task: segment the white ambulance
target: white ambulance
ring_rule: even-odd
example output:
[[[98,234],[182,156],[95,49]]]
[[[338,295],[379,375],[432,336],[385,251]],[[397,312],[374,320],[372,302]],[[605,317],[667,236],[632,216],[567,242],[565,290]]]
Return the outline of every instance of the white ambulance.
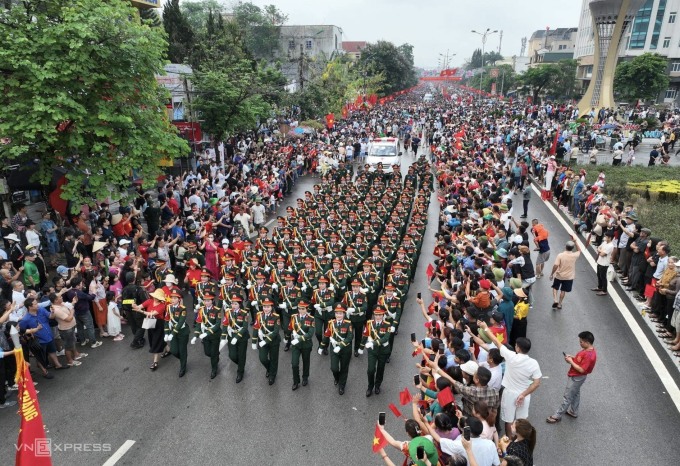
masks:
[[[372,169],[377,168],[378,163],[382,162],[383,170],[386,172],[392,172],[392,167],[394,164],[401,165],[401,158],[402,152],[399,151],[399,142],[398,138],[390,137],[373,138],[369,143],[367,151],[366,163],[370,165]]]

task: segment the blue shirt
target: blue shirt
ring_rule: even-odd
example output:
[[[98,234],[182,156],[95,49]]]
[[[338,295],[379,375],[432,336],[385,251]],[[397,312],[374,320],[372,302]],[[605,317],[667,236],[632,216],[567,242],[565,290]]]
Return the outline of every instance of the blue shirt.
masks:
[[[35,316],[28,312],[19,322],[20,328],[23,330],[37,328],[38,324],[42,324],[42,328],[34,334],[40,344],[48,344],[53,340],[52,333],[49,322],[50,313],[40,306]]]

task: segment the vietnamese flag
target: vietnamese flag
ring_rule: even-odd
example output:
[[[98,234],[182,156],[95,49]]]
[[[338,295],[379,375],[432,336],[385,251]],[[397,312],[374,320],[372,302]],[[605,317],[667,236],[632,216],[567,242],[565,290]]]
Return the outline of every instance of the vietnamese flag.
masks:
[[[393,413],[397,418],[402,417],[402,414],[396,406],[392,403],[390,403],[388,407]]]
[[[454,396],[450,387],[447,387],[437,393],[437,399],[439,403],[442,408],[455,401]]]
[[[405,405],[406,405],[412,401],[412,397],[407,387],[401,392],[400,393],[400,405],[404,406]]]
[[[15,379],[18,386],[18,392],[19,414],[21,418],[20,429],[16,446],[16,456],[15,461],[17,466],[52,466],[50,442],[46,437],[42,418],[36,392],[29,369],[29,365],[25,362],[22,349],[14,350],[17,368]]]
[[[432,264],[428,264],[428,266],[426,270],[426,274],[428,278],[429,281],[431,281],[433,276],[434,276],[435,270]]]
[[[388,443],[382,432],[377,424],[376,424],[372,446],[373,452],[375,453],[384,448]]]

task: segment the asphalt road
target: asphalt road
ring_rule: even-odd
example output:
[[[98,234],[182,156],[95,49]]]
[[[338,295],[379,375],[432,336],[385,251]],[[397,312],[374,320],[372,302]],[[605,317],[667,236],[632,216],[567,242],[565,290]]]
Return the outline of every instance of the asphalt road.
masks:
[[[56,373],[53,381],[37,377],[40,405],[49,436],[61,451],[53,452],[54,465],[103,465],[128,439],[135,442],[116,464],[128,465],[167,464],[378,465],[383,463],[370,449],[377,412],[387,410],[387,428],[397,439],[406,439],[403,424],[388,411],[388,403],[398,404],[398,391],[411,386],[415,369],[408,337],[412,330],[423,335],[423,322],[414,299],[418,291],[427,291],[425,272],[434,244],[438,210],[434,196],[415,283],[411,287],[391,363],[387,366],[382,394],[366,399],[366,355],[352,359],[345,396],[339,396],[333,383],[328,356],[319,356],[313,350],[310,385],[291,392],[290,352],[280,352],[279,373],[275,385],[269,387],[255,351],[249,350],[244,381],[235,385],[236,368],[223,353],[217,378],[211,381],[209,362],[199,345],[190,346],[187,376],[177,378],[179,362],[173,358],[163,359],[157,372],[150,372],[151,355],[146,350],[131,350],[128,337],[120,343],[108,340],[99,349],[89,350],[83,366]],[[531,401],[530,419],[538,431],[535,465],[673,464],[678,460],[675,448],[680,417],[644,351],[610,298],[598,298],[589,290],[596,281],[595,273],[585,259],[580,259],[575,287],[561,311],[551,310],[552,299],[548,279],[542,277],[534,287],[536,304],[530,313],[528,335],[534,344],[531,353],[539,362],[545,379]],[[584,329],[595,333],[599,362],[583,388],[579,420],[566,417],[557,426],[544,423],[560,402],[566,379],[567,366],[561,352],[574,353],[578,348],[577,334]],[[548,268],[568,238],[566,232],[536,196],[530,204],[530,217],[538,217],[549,230],[553,253]],[[20,418],[11,410],[0,411],[0,458],[13,457]],[[319,179],[305,178],[296,185],[294,195],[287,198],[284,208]],[[105,452],[74,452],[72,444],[104,444]],[[401,454],[392,449],[387,451],[395,463],[402,463]],[[661,356],[668,363],[668,355],[660,351]]]

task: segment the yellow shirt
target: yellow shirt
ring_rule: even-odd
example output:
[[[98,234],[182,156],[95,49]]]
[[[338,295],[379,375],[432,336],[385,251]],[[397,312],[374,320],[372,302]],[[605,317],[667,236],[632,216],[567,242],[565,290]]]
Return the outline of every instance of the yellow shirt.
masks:
[[[514,318],[517,319],[523,319],[527,317],[529,310],[529,304],[525,302],[520,301],[515,305],[514,310]]]

